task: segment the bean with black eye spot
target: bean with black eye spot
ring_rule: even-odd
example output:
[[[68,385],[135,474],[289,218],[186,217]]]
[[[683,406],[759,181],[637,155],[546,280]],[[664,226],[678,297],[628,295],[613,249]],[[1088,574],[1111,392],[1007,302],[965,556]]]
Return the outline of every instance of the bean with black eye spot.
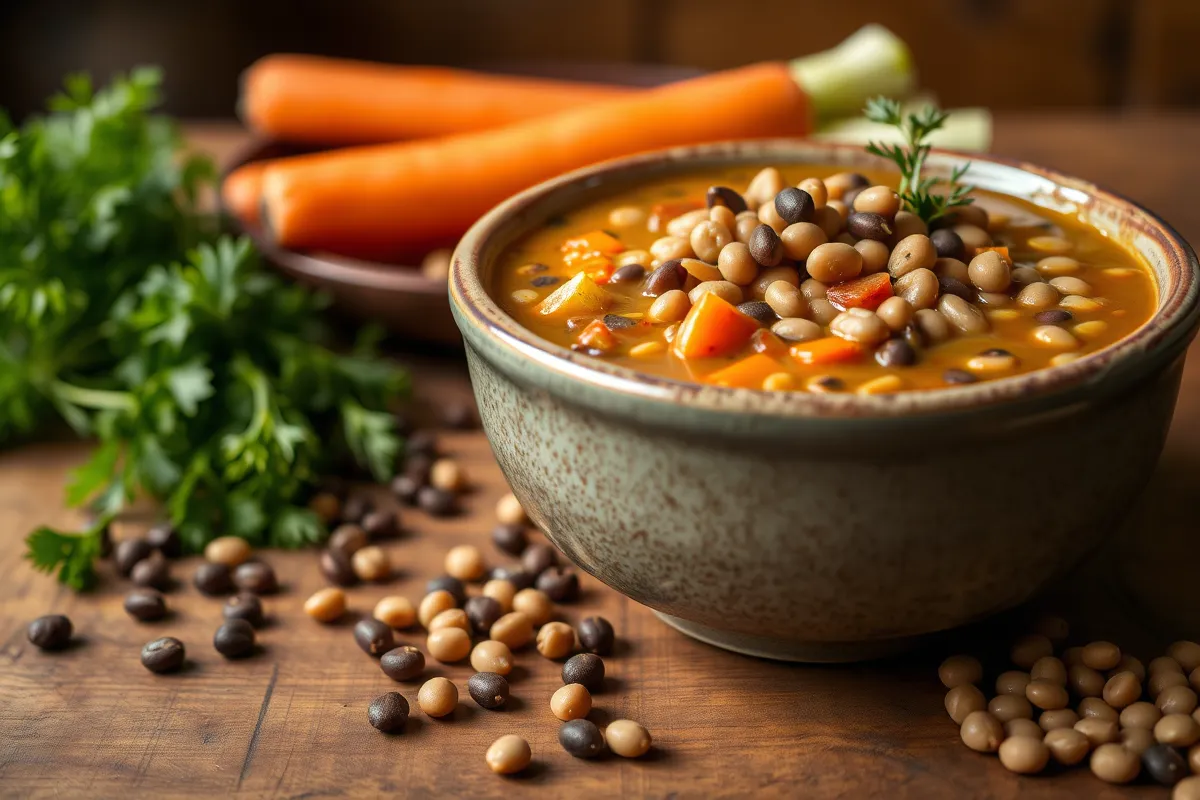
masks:
[[[882,215],[871,212],[852,212],[847,219],[847,230],[855,237],[859,239],[870,239],[880,241],[886,241],[894,234],[891,226]]]
[[[635,326],[637,322],[630,318],[615,314],[608,314],[603,317],[602,323],[610,330],[615,330],[627,328]]]
[[[543,275],[533,278],[531,281],[531,285],[535,287],[542,287],[554,285],[559,282],[559,277]]]
[[[976,376],[965,370],[954,368],[949,368],[943,374],[943,380],[949,384],[971,384],[978,380]]]
[[[955,278],[947,276],[940,276],[938,280],[941,295],[951,294],[969,302],[974,301],[974,292],[965,284],[961,281]]]
[[[752,233],[748,245],[751,255],[756,263],[768,268],[777,266],[782,260],[784,255],[784,248],[780,238],[773,228],[765,224],[759,224]]]
[[[889,339],[875,351],[875,359],[880,366],[887,367],[897,367],[910,366],[916,362],[916,354],[912,347],[902,339]]]
[[[707,190],[706,197],[707,207],[711,209],[715,206],[722,205],[728,208],[735,214],[746,211],[748,207],[742,196],[733,189],[722,186],[712,186]]]
[[[738,310],[761,323],[769,325],[778,319],[777,315],[765,301],[749,301],[737,305]]]
[[[950,228],[941,228],[934,231],[929,235],[939,258],[949,258],[964,260],[966,250],[962,238]]]
[[[790,187],[783,190],[776,195],[774,202],[775,210],[783,220],[789,224],[812,221],[815,210],[815,204],[808,192],[794,187]]]
[[[1062,309],[1050,309],[1036,313],[1033,319],[1040,324],[1051,325],[1059,325],[1070,321],[1073,317],[1072,312]]]
[[[653,297],[657,297],[669,291],[680,289],[684,284],[687,274],[680,259],[671,259],[660,264],[646,279],[643,295]]]
[[[645,276],[646,270],[644,265],[633,263],[635,264],[628,264],[615,270],[609,281],[612,284],[619,284],[639,281]]]

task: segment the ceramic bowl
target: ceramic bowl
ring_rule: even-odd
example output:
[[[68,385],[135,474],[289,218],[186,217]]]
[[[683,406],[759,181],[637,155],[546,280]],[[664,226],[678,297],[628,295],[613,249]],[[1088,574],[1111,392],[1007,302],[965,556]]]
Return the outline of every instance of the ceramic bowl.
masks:
[[[695,638],[752,655],[803,661],[857,660],[894,652],[923,635],[963,625],[1019,604],[1079,561],[1116,525],[1143,487],[1161,451],[1178,390],[1184,353],[1200,319],[1197,257],[1171,229],[1148,211],[1091,184],[1029,165],[970,156],[975,185],[1080,217],[1139,252],[1153,268],[1159,292],[1158,312],[1147,324],[1116,345],[1060,367],[963,387],[880,396],[818,395],[712,387],[648,376],[556,347],[519,326],[488,295],[496,259],[511,242],[559,213],[614,192],[675,174],[739,165],[836,164],[848,169],[880,166],[860,149],[787,140],[685,148],[613,162],[560,177],[510,199],[482,218],[459,244],[451,269],[451,307],[463,335],[482,422],[510,486],[537,525],[580,567]],[[929,159],[934,170],[947,171],[964,156],[938,152]]]

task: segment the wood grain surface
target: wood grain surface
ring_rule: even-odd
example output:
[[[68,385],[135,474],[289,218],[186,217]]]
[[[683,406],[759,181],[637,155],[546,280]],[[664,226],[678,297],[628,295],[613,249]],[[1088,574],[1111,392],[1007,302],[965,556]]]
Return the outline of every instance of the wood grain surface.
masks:
[[[655,748],[643,759],[576,760],[559,748],[548,702],[561,668],[530,649],[519,654],[508,710],[482,711],[466,696],[467,665],[434,665],[427,673],[448,676],[460,686],[460,706],[450,719],[432,720],[416,711],[403,735],[383,735],[367,725],[366,705],[383,691],[400,690],[415,706],[416,684],[393,684],[353,642],[349,623],[323,627],[302,615],[302,601],[322,584],[314,553],[264,553],[283,581],[284,592],[265,601],[272,622],[260,633],[261,653],[244,661],[225,661],[210,645],[222,602],[202,597],[188,584],[196,559],[174,563],[181,586],[167,596],[174,615],[160,623],[136,624],[120,608],[126,586],[105,567],[103,584],[93,595],[75,596],[21,561],[21,539],[36,523],[75,524],[79,518],[61,504],[65,472],[83,459],[87,444],[31,444],[0,455],[0,797],[104,798],[137,796],[340,797],[811,797],[950,798],[1167,797],[1167,790],[1147,785],[1108,787],[1081,769],[1026,778],[1010,774],[994,759],[967,751],[943,708],[935,664],[951,651],[1001,654],[1032,612],[1050,608],[1070,618],[1077,639],[1104,636],[1149,659],[1175,638],[1200,637],[1200,605],[1195,602],[1196,527],[1193,500],[1200,486],[1200,358],[1191,359],[1165,456],[1149,492],[1108,547],[1032,607],[979,627],[943,636],[903,659],[855,666],[817,667],[779,664],[738,656],[687,639],[657,621],[650,612],[589,579],[580,603],[562,608],[570,622],[597,612],[612,620],[620,642],[591,718],[600,724],[623,716],[640,721],[654,734]],[[1189,176],[1199,175],[1200,117],[1042,116],[999,120],[996,150],[1094,178],[1155,208],[1191,238],[1200,240],[1200,211]],[[402,510],[403,536],[386,545],[399,574],[390,584],[351,589],[352,620],[388,593],[420,599],[425,580],[440,573],[443,553],[457,543],[478,543],[496,564],[503,561],[487,542],[494,502],[506,489],[481,432],[445,432],[443,448],[463,463],[473,480],[463,517],[435,521],[417,510]],[[453,358],[403,352],[427,407],[468,396],[466,372]],[[528,738],[535,762],[524,776],[503,779],[488,772],[482,755],[494,738],[513,731]],[[25,640],[27,621],[51,611],[70,615],[79,641],[66,652],[43,654]],[[189,667],[178,675],[154,676],[138,663],[141,645],[161,635],[176,635],[188,645]],[[1055,472],[1071,469],[1071,453],[1056,453],[1024,489],[1052,493]],[[224,154],[241,140],[238,132],[202,126],[192,131],[199,144]],[[122,526],[118,534],[133,534],[152,519],[149,513]],[[415,631],[399,639],[424,644]]]

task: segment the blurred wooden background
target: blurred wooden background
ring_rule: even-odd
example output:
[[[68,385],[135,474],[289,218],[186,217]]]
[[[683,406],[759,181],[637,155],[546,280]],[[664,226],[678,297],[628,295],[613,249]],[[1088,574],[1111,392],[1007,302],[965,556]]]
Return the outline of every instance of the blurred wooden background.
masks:
[[[924,85],[936,91],[945,106],[980,104],[999,109],[1049,107],[1200,106],[1200,0],[655,0],[208,0],[199,4],[153,0],[0,0],[0,104],[20,116],[39,106],[66,72],[85,67],[100,78],[138,63],[159,63],[167,69],[170,111],[187,116],[231,116],[238,72],[258,56],[283,49],[390,61],[462,65],[546,62],[637,62],[710,69],[770,58],[786,58],[829,47],[863,24],[875,20],[893,29],[913,47]]]

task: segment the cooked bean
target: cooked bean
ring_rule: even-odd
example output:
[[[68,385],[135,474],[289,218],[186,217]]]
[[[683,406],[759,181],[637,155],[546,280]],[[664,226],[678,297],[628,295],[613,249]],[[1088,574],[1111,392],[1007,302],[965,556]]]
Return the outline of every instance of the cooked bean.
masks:
[[[984,292],[1002,292],[1008,289],[1011,282],[1011,271],[1008,263],[998,252],[989,250],[978,254],[969,262],[968,271],[971,283]]]
[[[1011,272],[1011,281],[1014,286],[1022,287],[1034,283],[1044,282],[1042,276],[1033,268],[1026,266],[1017,266]]]
[[[871,239],[885,242],[893,235],[893,231],[887,219],[876,213],[853,211],[846,220],[847,230],[858,239]]]
[[[784,246],[780,237],[770,225],[762,224],[753,231],[748,246],[749,251],[755,262],[765,267],[774,267],[779,265],[784,255]]]
[[[830,201],[826,207],[815,211],[813,219],[814,224],[821,228],[827,239],[833,240],[845,227],[847,218],[842,212],[842,205],[836,201]]]
[[[776,268],[763,269],[750,287],[750,294],[755,299],[764,300],[767,288],[776,281],[784,281],[798,286],[800,283],[798,270],[794,267],[786,266],[774,267]]]
[[[665,292],[657,297],[650,307],[647,313],[647,319],[653,322],[676,322],[682,320],[687,314],[691,306],[691,302],[689,296],[679,289],[673,289]]]
[[[722,249],[734,240],[732,234],[727,227],[718,222],[707,220],[699,223],[691,230],[689,240],[691,247],[697,258],[709,263],[716,263]]]
[[[639,263],[631,263],[616,269],[610,278],[610,283],[614,284],[631,283],[642,280],[645,275],[646,270],[644,265]]]
[[[740,286],[749,285],[758,274],[759,266],[751,254],[750,249],[747,245],[740,242],[731,242],[721,250],[717,260],[717,267],[724,279]]]
[[[772,200],[786,186],[779,171],[774,167],[766,167],[756,174],[749,184],[743,196],[748,203],[755,205],[760,205]]]
[[[902,205],[899,196],[892,188],[885,186],[873,186],[862,190],[856,195],[853,202],[853,207],[856,212],[863,212],[876,214],[890,221],[895,218]]]
[[[986,317],[979,309],[956,295],[944,295],[939,298],[938,309],[956,329],[967,334],[980,334],[988,331],[990,326]]]
[[[694,256],[689,239],[675,236],[667,236],[659,239],[652,243],[649,248],[650,253],[656,261],[663,262]]]
[[[916,362],[916,354],[913,348],[908,343],[901,339],[889,339],[875,351],[875,359],[878,364],[886,368],[910,366]]]
[[[895,296],[887,299],[876,309],[876,315],[894,332],[902,331],[913,319],[914,310],[911,304],[903,297]]]
[[[1041,282],[1025,285],[1016,296],[1016,303],[1033,309],[1043,310],[1055,305],[1059,302],[1060,294],[1054,287],[1047,283]]]
[[[728,208],[735,214],[747,210],[747,203],[740,193],[730,188],[723,186],[711,186],[706,193],[706,199],[707,207],[711,209],[716,206],[723,206]]]
[[[976,249],[992,246],[992,241],[991,237],[986,230],[976,225],[963,224],[953,226],[952,230],[961,238],[969,253]]]
[[[830,197],[834,199],[841,199],[847,191],[854,189],[864,189],[870,185],[868,179],[859,173],[849,172],[842,172],[823,179]]]
[[[737,307],[740,312],[752,318],[765,325],[769,325],[775,322],[778,318],[767,302],[755,300],[740,303]]]
[[[770,227],[775,233],[779,234],[790,224],[779,215],[774,202],[764,202],[759,208],[758,213],[758,218],[761,223]]]
[[[914,320],[923,337],[931,344],[936,344],[948,340],[953,334],[953,329],[948,320],[937,309],[927,308],[920,308],[914,312]],[[905,293],[904,298],[913,306],[912,298]],[[936,285],[936,280],[929,271],[928,276]],[[971,375],[971,382],[976,379]],[[915,275],[921,273],[911,273]]]
[[[707,207],[686,212],[668,221],[666,225],[668,235],[686,240],[693,229],[700,223],[708,220],[709,215]]]
[[[737,305],[742,302],[743,294],[739,286],[729,281],[723,280],[713,280],[700,283],[688,293],[688,299],[692,305],[700,301],[704,294],[713,293],[732,305]]]
[[[760,223],[758,216],[756,211],[747,211],[736,215],[736,224],[733,232],[737,241],[748,245],[753,231]]]
[[[852,308],[839,314],[830,324],[830,332],[845,339],[869,346],[873,346],[887,339],[890,335],[890,331],[886,324],[872,311],[861,308]]]
[[[797,183],[797,188],[808,193],[812,199],[815,209],[823,208],[827,203],[829,199],[829,194],[828,189],[824,181],[818,178],[807,178]]]
[[[938,257],[929,236],[917,233],[906,237],[897,243],[888,260],[887,268],[893,278],[898,278],[918,269],[931,269]]]
[[[813,250],[806,263],[807,271],[812,278],[826,283],[841,282],[858,276],[862,269],[862,255],[850,245],[834,242],[820,245]]]
[[[733,234],[736,228],[736,214],[727,207],[723,206],[715,206],[710,209],[709,217],[711,221],[722,225]]]
[[[938,278],[930,269],[916,269],[904,275],[895,281],[894,288],[896,295],[906,299],[915,310],[929,309],[936,305],[940,289]],[[931,337],[931,342],[940,341]]]
[[[822,326],[812,321],[801,318],[783,318],[772,324],[771,329],[772,333],[787,342],[804,342],[821,338],[826,335]]]
[[[928,234],[939,258],[947,258],[961,260],[966,256],[966,249],[962,238],[950,228],[941,228]]]
[[[800,222],[788,226],[780,235],[783,251],[786,256],[798,261],[804,261],[808,259],[815,248],[828,242],[828,237],[822,228],[810,222]]]
[[[790,187],[782,190],[774,197],[774,207],[779,216],[790,225],[798,223],[811,221],[815,211],[815,205],[811,196],[802,189]]]
[[[769,285],[764,294],[764,300],[773,312],[781,318],[804,318],[808,312],[808,303],[804,295],[798,287],[786,281],[780,280]]]

